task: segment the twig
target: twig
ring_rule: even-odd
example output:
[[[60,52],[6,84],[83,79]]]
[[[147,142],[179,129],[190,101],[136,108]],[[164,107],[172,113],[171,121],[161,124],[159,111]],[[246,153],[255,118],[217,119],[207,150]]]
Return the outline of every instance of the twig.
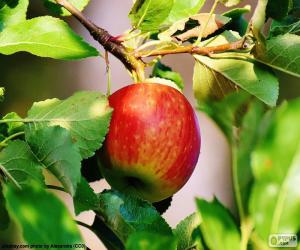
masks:
[[[141,58],[155,56],[162,56],[172,54],[179,54],[186,53],[204,55],[209,55],[211,54],[224,52],[234,50],[245,49],[244,44],[245,46],[245,38],[244,38],[235,42],[221,45],[217,46],[205,47],[200,47],[191,45],[189,46],[184,46],[173,49],[160,50],[146,51],[138,51],[133,54],[137,58]]]
[[[74,6],[66,0],[55,0],[57,4],[58,4],[67,10],[89,31],[93,38],[97,41],[103,46],[105,50],[109,52],[119,59],[133,75],[136,81],[142,81],[144,78],[144,65],[142,61],[137,59],[129,53],[128,53],[126,49],[123,45],[118,42],[118,40],[102,28],[99,27],[87,18]]]

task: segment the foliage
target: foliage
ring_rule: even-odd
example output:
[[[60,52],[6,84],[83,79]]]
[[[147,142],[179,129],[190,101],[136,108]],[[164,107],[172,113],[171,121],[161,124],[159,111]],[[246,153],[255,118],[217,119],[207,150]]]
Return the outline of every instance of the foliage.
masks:
[[[215,13],[215,8],[209,13],[199,13],[206,0],[135,0],[129,15],[133,29],[117,38],[106,39],[105,44],[117,39],[112,49],[116,55],[116,47],[126,52],[126,64],[136,55],[135,60],[151,56],[155,58],[142,66],[153,66],[152,80],[162,78],[161,83],[170,83],[184,91],[183,77],[161,62],[162,55],[184,53],[191,53],[195,62],[193,81],[193,89],[198,108],[214,120],[226,137],[231,149],[233,183],[237,212],[233,214],[218,200],[207,201],[201,198],[196,199],[197,210],[172,229],[159,213],[159,204],[153,204],[119,191],[109,190],[96,194],[86,181],[102,178],[94,163],[95,153],[101,148],[108,130],[112,113],[107,96],[91,91],[79,92],[64,100],[50,99],[34,103],[24,119],[14,112],[4,115],[0,121],[0,235],[13,221],[21,229],[23,240],[29,244],[42,244],[61,243],[67,245],[84,243],[74,220],[61,201],[48,191],[53,188],[69,193],[73,200],[76,215],[91,210],[97,214],[92,226],[84,225],[95,233],[109,249],[148,250],[154,249],[177,250],[197,249],[226,250],[268,249],[269,234],[287,233],[300,235],[300,198],[297,186],[300,180],[300,138],[299,125],[300,99],[284,102],[277,107],[279,93],[279,80],[273,70],[300,77],[300,38],[299,1],[260,0],[250,23],[242,16],[250,11],[250,6],[232,8],[224,13]],[[99,55],[98,51],[82,39],[61,17],[43,16],[27,19],[28,0],[0,0],[0,53],[6,55],[22,52],[27,52],[37,56],[65,60],[81,59]],[[63,8],[60,0],[41,0],[52,14],[64,16],[74,15],[73,9]],[[44,176],[47,171],[60,181],[60,186],[48,186]],[[88,0],[70,1],[79,12],[87,6]],[[214,2],[230,7],[240,4],[241,0],[222,0]],[[5,101],[5,91],[1,86],[0,91],[1,106]],[[268,28],[268,18],[271,23],[267,33],[261,32]],[[93,32],[89,30],[92,35],[101,41]]]

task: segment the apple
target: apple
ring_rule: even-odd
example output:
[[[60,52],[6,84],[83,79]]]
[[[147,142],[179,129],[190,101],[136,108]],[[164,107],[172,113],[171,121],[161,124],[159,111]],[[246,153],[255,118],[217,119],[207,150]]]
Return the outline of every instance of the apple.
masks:
[[[158,202],[171,196],[184,186],[192,174],[197,163],[200,151],[200,132],[197,118],[192,107],[183,94],[174,88],[162,84],[144,83],[137,83],[123,88],[115,92],[109,98],[110,106],[114,109],[110,126],[109,132],[101,149],[98,153],[99,162],[101,172],[112,188],[133,194],[151,202]]]

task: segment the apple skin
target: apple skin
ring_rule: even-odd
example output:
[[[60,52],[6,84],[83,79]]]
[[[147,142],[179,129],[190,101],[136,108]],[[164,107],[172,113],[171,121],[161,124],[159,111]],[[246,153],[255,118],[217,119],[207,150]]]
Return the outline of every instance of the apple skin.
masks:
[[[114,109],[110,126],[109,132],[101,149],[98,153],[100,169],[102,174],[110,185],[115,189],[135,195],[151,202],[158,202],[171,196],[184,186],[192,174],[197,163],[200,152],[200,146],[201,142],[198,121],[196,116],[192,107],[183,94],[174,88],[162,84],[144,83],[140,83],[127,86],[117,91],[109,97],[110,106]]]

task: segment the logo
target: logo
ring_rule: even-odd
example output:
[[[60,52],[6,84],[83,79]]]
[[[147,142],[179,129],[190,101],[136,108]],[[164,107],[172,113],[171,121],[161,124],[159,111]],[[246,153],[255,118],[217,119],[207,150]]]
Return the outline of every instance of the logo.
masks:
[[[273,234],[269,236],[269,247],[286,248],[294,248],[292,247],[296,248],[298,244],[297,245],[298,240],[297,239],[297,235],[295,234]]]

